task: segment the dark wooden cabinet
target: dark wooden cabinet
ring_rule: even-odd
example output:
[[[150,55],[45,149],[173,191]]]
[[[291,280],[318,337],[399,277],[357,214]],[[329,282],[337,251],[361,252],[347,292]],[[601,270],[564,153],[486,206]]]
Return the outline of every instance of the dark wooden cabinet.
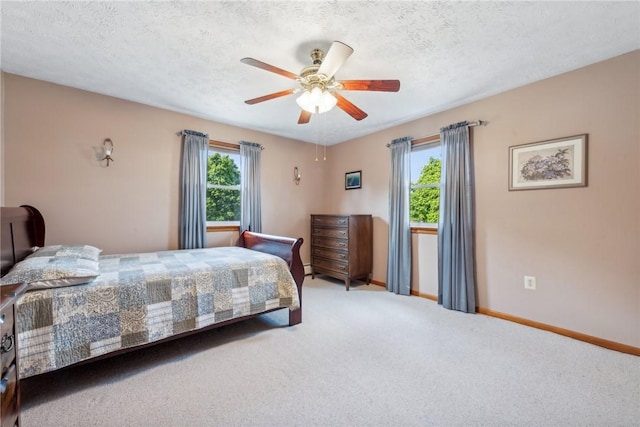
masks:
[[[26,285],[16,285],[0,286],[0,350],[2,370],[2,376],[0,382],[1,403],[0,410],[0,423],[1,427],[14,427],[20,425],[20,391],[17,350],[17,334],[15,328],[15,304],[18,298],[23,294],[26,289]]]
[[[323,274],[339,279],[344,280],[347,292],[352,279],[364,279],[368,285],[371,279],[373,259],[373,224],[371,215],[311,215],[311,267],[312,279],[316,273]]]

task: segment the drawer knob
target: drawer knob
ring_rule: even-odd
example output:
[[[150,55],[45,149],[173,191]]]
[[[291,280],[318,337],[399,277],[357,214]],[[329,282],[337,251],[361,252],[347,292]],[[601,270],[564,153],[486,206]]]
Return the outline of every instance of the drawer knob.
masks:
[[[14,335],[5,335],[2,339],[0,343],[0,353],[6,353],[12,350],[14,346]]]
[[[0,324],[3,324],[5,320],[5,314],[2,314],[0,317]]]

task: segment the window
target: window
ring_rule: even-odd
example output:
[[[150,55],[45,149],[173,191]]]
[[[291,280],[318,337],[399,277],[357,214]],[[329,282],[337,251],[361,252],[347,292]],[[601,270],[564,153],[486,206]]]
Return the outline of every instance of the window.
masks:
[[[241,210],[241,188],[240,155],[239,150],[210,145],[208,156],[207,179],[207,221],[209,225],[239,225]]]
[[[413,146],[411,152],[411,178],[410,201],[410,221],[413,226],[436,226],[438,222],[439,212],[440,179],[441,175],[441,146],[439,142]]]

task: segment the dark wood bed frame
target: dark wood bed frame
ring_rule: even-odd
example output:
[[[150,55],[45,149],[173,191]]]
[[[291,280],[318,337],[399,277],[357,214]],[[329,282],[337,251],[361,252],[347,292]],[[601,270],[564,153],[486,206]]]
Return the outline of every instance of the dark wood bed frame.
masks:
[[[32,252],[33,246],[45,246],[45,224],[43,216],[36,208],[26,205],[18,207],[0,207],[1,222],[0,235],[0,276],[6,274],[12,266],[23,259]],[[287,263],[297,287],[300,304],[300,308],[289,312],[289,326],[302,323],[302,286],[304,279],[304,269],[299,252],[303,241],[302,237],[297,239],[245,231],[240,234],[238,246],[276,255],[284,259]],[[279,308],[241,317],[218,323],[202,328],[177,334],[158,341],[120,350],[83,361],[70,366],[91,362],[182,337],[203,331],[212,329],[258,316],[269,312],[289,308]]]

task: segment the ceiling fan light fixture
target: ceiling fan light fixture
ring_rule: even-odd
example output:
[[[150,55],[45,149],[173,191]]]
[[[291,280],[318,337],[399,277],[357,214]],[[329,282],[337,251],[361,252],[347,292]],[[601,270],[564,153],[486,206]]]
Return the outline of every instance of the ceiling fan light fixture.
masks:
[[[317,114],[326,112],[332,109],[337,103],[337,99],[328,91],[314,86],[311,90],[305,90],[296,100],[297,104],[304,110],[310,113]]]
[[[400,80],[336,80],[335,74],[353,52],[352,48],[342,42],[334,41],[326,54],[320,49],[313,49],[311,53],[312,65],[306,67],[298,74],[293,73],[252,58],[242,58],[241,62],[282,76],[297,81],[302,88],[288,89],[244,101],[247,104],[251,105],[303,91],[296,101],[301,110],[297,123],[303,125],[309,123],[312,114],[324,113],[336,106],[356,120],[362,120],[367,117],[366,113],[341,95],[341,90],[363,91],[398,92],[400,87]]]

